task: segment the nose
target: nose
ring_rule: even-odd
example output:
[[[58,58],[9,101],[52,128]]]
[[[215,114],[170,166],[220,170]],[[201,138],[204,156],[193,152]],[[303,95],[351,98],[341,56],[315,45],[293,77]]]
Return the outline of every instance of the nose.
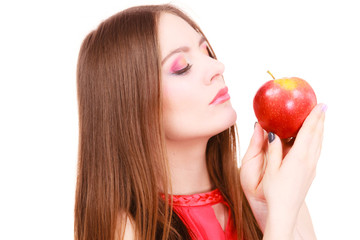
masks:
[[[225,68],[224,64],[216,59],[210,58],[209,57],[209,62],[207,65],[206,72],[208,72],[204,75],[206,76],[205,80],[206,84],[210,84],[215,81],[223,81],[223,75]]]

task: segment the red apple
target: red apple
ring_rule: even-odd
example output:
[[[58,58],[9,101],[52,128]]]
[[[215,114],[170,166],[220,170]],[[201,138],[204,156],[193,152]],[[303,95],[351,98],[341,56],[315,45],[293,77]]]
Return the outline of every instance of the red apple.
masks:
[[[285,139],[296,136],[305,119],[317,103],[316,96],[312,88],[305,80],[296,77],[276,79],[268,72],[273,78],[260,87],[255,96],[253,102],[254,111],[260,125],[268,132],[272,132],[278,135],[281,139]]]

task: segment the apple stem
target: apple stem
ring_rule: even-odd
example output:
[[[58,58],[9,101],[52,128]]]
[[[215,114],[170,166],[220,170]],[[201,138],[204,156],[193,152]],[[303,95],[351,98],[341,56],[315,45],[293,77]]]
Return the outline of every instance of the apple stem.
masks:
[[[272,73],[268,70],[267,73],[270,74],[273,79],[274,81],[275,79],[275,78]]]

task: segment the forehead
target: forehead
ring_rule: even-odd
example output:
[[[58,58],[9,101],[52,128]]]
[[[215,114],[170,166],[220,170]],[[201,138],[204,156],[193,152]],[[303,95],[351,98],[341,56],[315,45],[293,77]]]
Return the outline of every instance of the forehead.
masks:
[[[159,18],[158,31],[161,53],[163,57],[168,53],[175,49],[184,46],[192,47],[190,46],[192,45],[198,44],[201,35],[190,26],[186,21],[179,17],[175,15],[168,13],[162,13]]]

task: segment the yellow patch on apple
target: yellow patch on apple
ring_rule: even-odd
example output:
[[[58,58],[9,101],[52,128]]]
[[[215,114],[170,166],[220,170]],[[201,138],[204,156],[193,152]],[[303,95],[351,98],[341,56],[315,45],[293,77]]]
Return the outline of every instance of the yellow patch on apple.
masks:
[[[278,84],[283,88],[287,90],[292,90],[296,88],[298,84],[293,80],[295,79],[283,78],[282,79],[278,79],[274,80],[274,83]]]

